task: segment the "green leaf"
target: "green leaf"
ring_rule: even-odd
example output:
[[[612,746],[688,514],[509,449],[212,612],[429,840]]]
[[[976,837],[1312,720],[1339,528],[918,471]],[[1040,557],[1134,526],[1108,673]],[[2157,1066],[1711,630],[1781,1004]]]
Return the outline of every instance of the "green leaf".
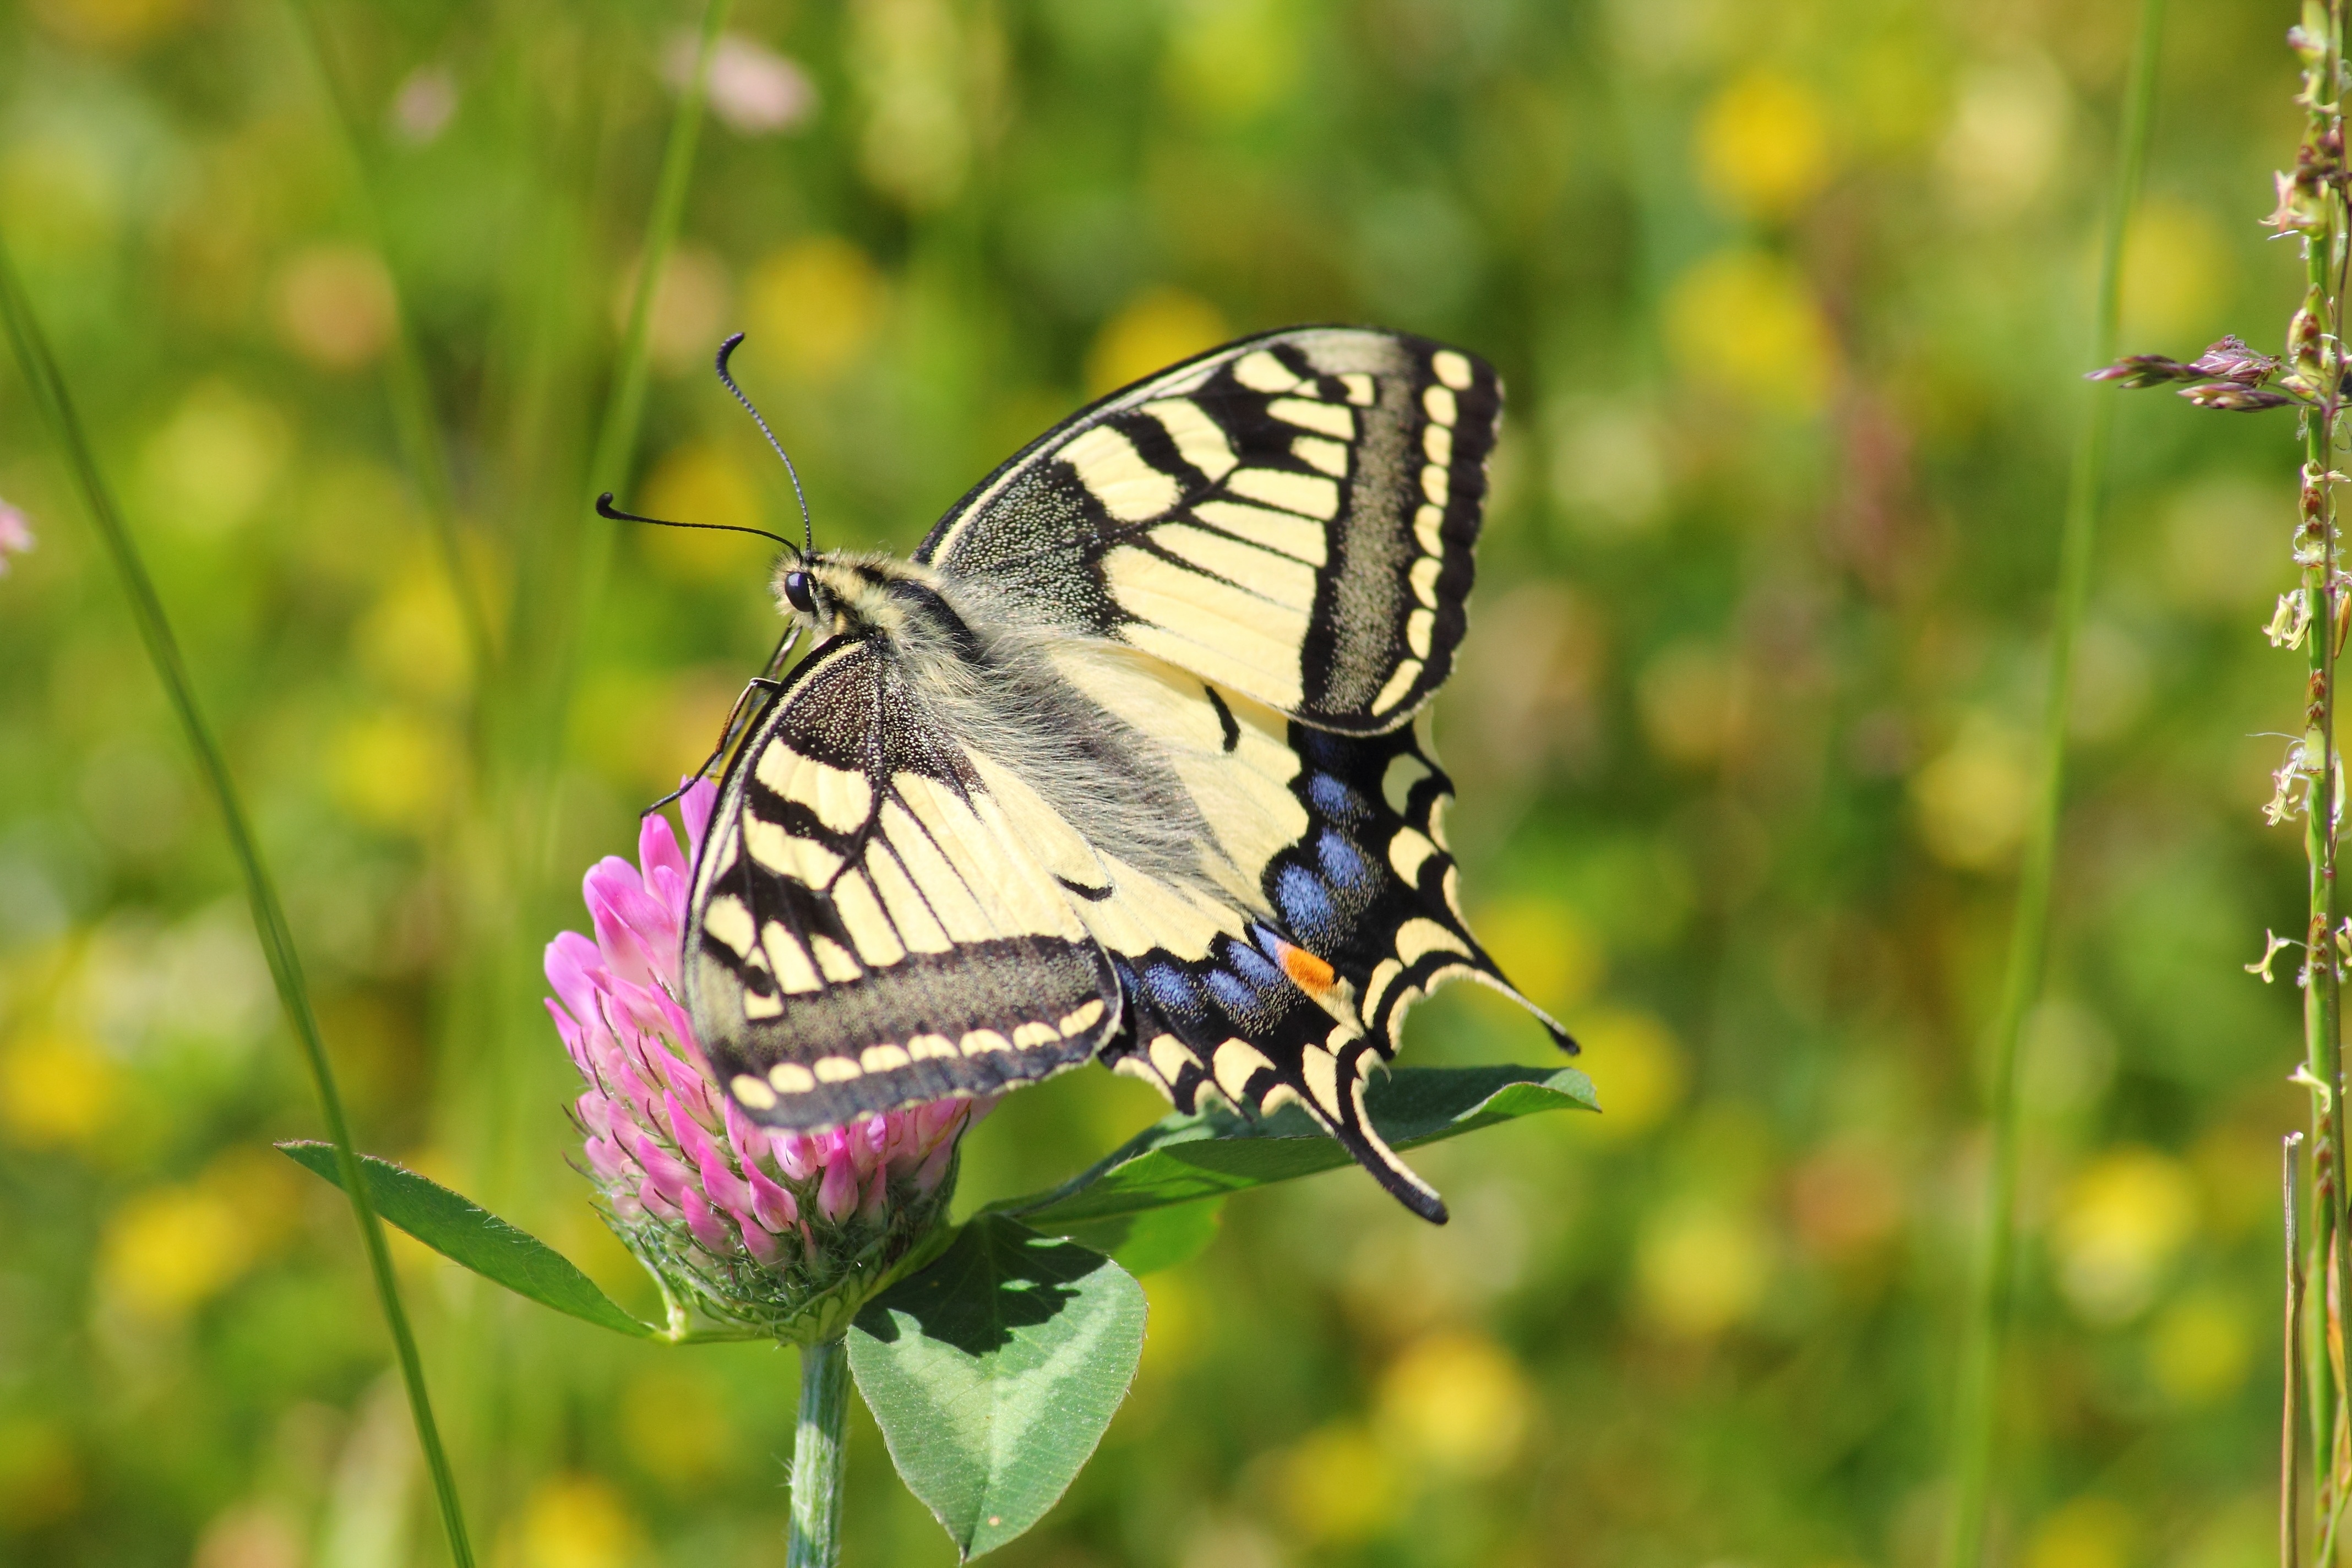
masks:
[[[1171,1268],[1190,1260],[1213,1241],[1221,1227],[1223,1199],[1209,1199],[1066,1226],[1048,1226],[1047,1234],[1058,1234],[1087,1248],[1108,1255],[1131,1274],[1139,1276]]]
[[[362,1154],[370,1194],[381,1217],[441,1254],[523,1297],[599,1326],[639,1338],[665,1338],[664,1331],[628,1314],[567,1259],[542,1242],[457,1194],[389,1161]],[[333,1145],[299,1140],[276,1145],[293,1160],[341,1187]]]
[[[1096,1447],[1132,1381],[1142,1346],[1147,1306],[1140,1285],[1110,1259],[1065,1240],[1045,1237],[1000,1215],[976,1217],[935,1263],[881,1295],[858,1316],[848,1336],[850,1368],[906,1483],[933,1512],[966,1560],[1002,1545],[1025,1531],[1057,1501]]]
[[[1350,1163],[1348,1154],[1296,1105],[1260,1119],[1244,1118],[1219,1105],[1197,1114],[1165,1117],[1081,1175],[1052,1191],[990,1205],[989,1211],[1016,1215],[1033,1228],[1060,1234],[1088,1224],[1300,1177]],[[1598,1110],[1590,1080],[1575,1068],[1470,1068],[1399,1069],[1368,1085],[1367,1106],[1372,1123],[1391,1146],[1402,1151],[1537,1112],[1559,1109]]]

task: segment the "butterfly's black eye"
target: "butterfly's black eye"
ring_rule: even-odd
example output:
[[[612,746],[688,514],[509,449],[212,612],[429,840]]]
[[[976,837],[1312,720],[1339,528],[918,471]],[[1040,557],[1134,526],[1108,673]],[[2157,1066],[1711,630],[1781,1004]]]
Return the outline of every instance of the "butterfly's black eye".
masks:
[[[815,596],[809,576],[805,572],[795,570],[786,574],[783,580],[783,594],[793,608],[803,614],[814,615],[816,609]]]

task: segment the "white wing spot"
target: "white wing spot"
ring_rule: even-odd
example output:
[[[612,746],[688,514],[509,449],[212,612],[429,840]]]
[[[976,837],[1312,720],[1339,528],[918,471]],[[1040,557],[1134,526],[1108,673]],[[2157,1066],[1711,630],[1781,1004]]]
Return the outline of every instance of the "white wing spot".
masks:
[[[1438,425],[1450,427],[1455,424],[1458,416],[1458,405],[1454,394],[1444,387],[1433,385],[1423,390],[1423,402],[1424,412],[1428,418]]]
[[[1056,457],[1070,464],[1086,488],[1114,519],[1128,521],[1143,521],[1161,514],[1174,505],[1181,494],[1180,481],[1148,463],[1126,435],[1112,426],[1100,425],[1085,431],[1061,447]]]
[[[1452,431],[1447,426],[1433,422],[1424,426],[1423,437],[1424,453],[1430,463],[1442,466],[1450,466],[1453,459]]]
[[[795,994],[815,992],[822,986],[806,949],[782,921],[770,921],[762,931],[762,942],[770,963],[784,991]]]
[[[747,906],[735,895],[724,894],[711,900],[705,911],[703,924],[706,932],[727,946],[740,957],[748,957],[757,936],[756,923]]]
[[[1335,478],[1345,479],[1349,466],[1349,447],[1339,442],[1311,436],[1301,436],[1294,438],[1291,448],[1294,456],[1309,466]]]
[[[1400,664],[1374,700],[1370,710],[1375,713],[1383,712],[1400,703],[1419,679],[1424,667],[1422,660],[1409,658]]]
[[[1339,507],[1339,487],[1330,479],[1276,469],[1241,468],[1229,477],[1226,487],[1233,494],[1327,521],[1336,517]]]
[[[1104,1004],[1098,997],[1087,1002],[1060,1019],[1058,1025],[1059,1031],[1064,1037],[1075,1037],[1092,1027],[1105,1011]]]
[[[834,1083],[851,1081],[862,1076],[863,1069],[856,1060],[842,1056],[820,1058],[814,1065],[814,1075],[820,1082]]]
[[[1250,390],[1269,394],[1291,392],[1300,384],[1300,378],[1294,374],[1270,351],[1259,349],[1245,355],[1234,365],[1234,378]]]
[[[1239,463],[1222,427],[1195,403],[1185,399],[1163,399],[1143,405],[1143,411],[1154,416],[1167,431],[1183,458],[1213,482],[1221,479]]]
[[[1019,1026],[1013,1031],[1012,1043],[1016,1049],[1027,1049],[1058,1044],[1061,1037],[1058,1031],[1051,1025],[1041,1022],[1028,1022]]]
[[[1433,556],[1422,556],[1416,560],[1409,570],[1409,583],[1416,597],[1422,604],[1433,609],[1437,604],[1436,590],[1437,580],[1443,569],[1443,563]]]
[[[999,1032],[988,1029],[980,1029],[968,1032],[961,1037],[961,1054],[968,1058],[992,1052],[1003,1052],[1012,1050],[1011,1043]]]
[[[1463,391],[1470,386],[1473,377],[1472,368],[1466,357],[1454,350],[1442,350],[1433,356],[1432,368],[1437,377],[1450,388]]]
[[[1408,616],[1405,631],[1406,641],[1414,655],[1425,659],[1430,652],[1433,626],[1433,612],[1427,608],[1416,608]]]
[[[1274,417],[1313,432],[1345,441],[1355,440],[1357,433],[1354,415],[1349,407],[1297,398],[1278,398],[1270,405],[1267,411]]]
[[[860,1064],[866,1072],[877,1072],[910,1066],[911,1058],[907,1051],[898,1045],[887,1043],[867,1047],[860,1054]]]
[[[954,1043],[942,1035],[933,1033],[914,1036],[906,1043],[909,1057],[917,1060],[937,1058],[958,1059],[960,1055]]]
[[[778,1102],[778,1096],[767,1082],[752,1075],[743,1074],[733,1077],[730,1083],[730,1091],[738,1101],[755,1112],[772,1110]]]
[[[1427,502],[1443,507],[1450,498],[1450,474],[1448,468],[1433,464],[1424,466],[1421,472],[1422,489]]]
[[[1408,967],[1431,952],[1444,952],[1467,956],[1466,950],[1458,938],[1433,920],[1423,917],[1407,921],[1398,931],[1393,943],[1397,957]]]
[[[768,1072],[768,1080],[780,1094],[803,1094],[813,1090],[816,1083],[815,1078],[806,1068],[795,1063],[781,1062],[772,1066]]]
[[[1400,828],[1391,839],[1389,847],[1389,858],[1391,868],[1399,878],[1409,886],[1418,887],[1421,868],[1436,851],[1429,837],[1409,826]]]
[[[810,942],[818,967],[827,980],[836,984],[852,984],[861,979],[862,972],[852,955],[831,938],[821,933],[812,933]]]
[[[1444,553],[1442,529],[1444,512],[1440,505],[1423,504],[1415,511],[1414,533],[1424,552],[1433,556]]]
[[[1344,387],[1347,399],[1349,403],[1360,406],[1370,406],[1376,402],[1376,385],[1373,376],[1365,373],[1344,373],[1339,378]]]

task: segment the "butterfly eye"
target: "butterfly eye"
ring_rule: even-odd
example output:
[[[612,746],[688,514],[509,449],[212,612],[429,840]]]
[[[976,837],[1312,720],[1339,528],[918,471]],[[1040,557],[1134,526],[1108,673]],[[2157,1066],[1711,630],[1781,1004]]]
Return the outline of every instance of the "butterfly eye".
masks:
[[[807,573],[796,570],[786,574],[783,582],[784,595],[793,607],[800,613],[814,615],[816,610],[815,595]]]

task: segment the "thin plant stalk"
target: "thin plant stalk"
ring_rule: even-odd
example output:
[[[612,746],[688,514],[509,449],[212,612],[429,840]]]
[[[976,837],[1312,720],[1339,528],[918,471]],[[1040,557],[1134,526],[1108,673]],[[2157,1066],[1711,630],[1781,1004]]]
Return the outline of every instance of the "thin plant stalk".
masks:
[[[584,643],[604,590],[614,542],[614,525],[588,503],[602,490],[622,489],[641,428],[648,374],[650,321],[660,283],[679,230],[703,115],[709,69],[732,0],[706,0],[693,68],[674,110],[616,364],[592,454],[586,490],[582,499],[582,536],[573,601],[560,630],[546,700],[541,710],[542,766],[551,770]]]
[[[204,715],[159,595],[101,473],[47,337],[40,328],[4,246],[0,243],[0,308],[16,358],[123,585],[139,633],[183,729],[243,874],[255,926],[280,1001],[302,1050],[365,1251],[380,1307],[389,1328],[454,1562],[461,1568],[474,1564],[456,1485],[435,1419],[417,1347],[399,1292],[382,1225],[373,1206],[341,1097],[282,906],[221,750]]]
[[[2352,1301],[2352,1250],[2346,1247],[2346,1147],[2340,1016],[2336,868],[2339,765],[2334,736],[2334,681],[2343,589],[2337,579],[2333,458],[2344,363],[2341,338],[2347,237],[2341,185],[2323,180],[2320,227],[2305,237],[2307,295],[2290,329],[2288,355],[2319,391],[2319,405],[2301,415],[2305,453],[2295,555],[2302,571],[2301,594],[2311,618],[2306,637],[2307,679],[2304,754],[2309,779],[2305,804],[2309,912],[2303,968],[2306,1075],[2314,1082],[2312,1249],[2319,1277],[2326,1281],[2332,1265],[2335,1290],[2319,1290],[2320,1353],[2313,1405],[2316,1505],[2330,1515],[2326,1550],[2331,1550],[2347,1489],[2340,1428],[2347,1408],[2342,1370],[2326,1352],[2328,1300]],[[2305,35],[2316,22],[2324,35],[2305,71],[2305,153],[2340,143],[2343,0],[2305,8]]]
[[[790,1486],[791,1508],[786,1568],[836,1568],[840,1554],[840,1518],[845,1472],[845,1436],[850,1388],[845,1341],[838,1336],[802,1347],[800,1403]]]
[[[384,267],[394,301],[394,331],[385,369],[385,384],[398,444],[419,493],[459,612],[477,695],[476,742],[480,744],[478,696],[488,689],[497,649],[488,617],[466,562],[450,466],[412,316],[394,268],[378,191],[380,180],[352,93],[337,65],[316,0],[288,0],[293,16],[318,72],[354,176],[358,203],[370,246]]]
[[[2282,1177],[2284,1268],[2280,1525],[2281,1568],[2299,1568],[2301,1417],[2300,1400],[2304,1373],[2301,1329],[2305,1287],[2299,1219],[2299,1174],[2295,1152],[2304,1137],[2300,1132],[2284,1136],[2282,1151]]]
[[[1990,1119],[1993,1143],[1986,1186],[1983,1245],[1960,1354],[1950,1460],[1952,1496],[1944,1557],[1945,1568],[1979,1568],[1987,1529],[1999,1372],[2006,1334],[2014,1264],[2021,1138],[2018,1079],[2019,1045],[2025,1016],[2039,995],[2046,956],[2055,856],[2064,797],[2065,740],[2076,641],[2087,601],[2115,411],[2113,398],[2095,395],[2085,414],[2074,457],[2061,539],[2058,582],[2040,737],[2040,777],[2025,837],[2009,953],[1993,1032]],[[2122,257],[2130,213],[2137,201],[2148,137],[2165,0],[2142,0],[2106,218],[2093,331],[2093,363],[2113,360],[2119,329]]]

